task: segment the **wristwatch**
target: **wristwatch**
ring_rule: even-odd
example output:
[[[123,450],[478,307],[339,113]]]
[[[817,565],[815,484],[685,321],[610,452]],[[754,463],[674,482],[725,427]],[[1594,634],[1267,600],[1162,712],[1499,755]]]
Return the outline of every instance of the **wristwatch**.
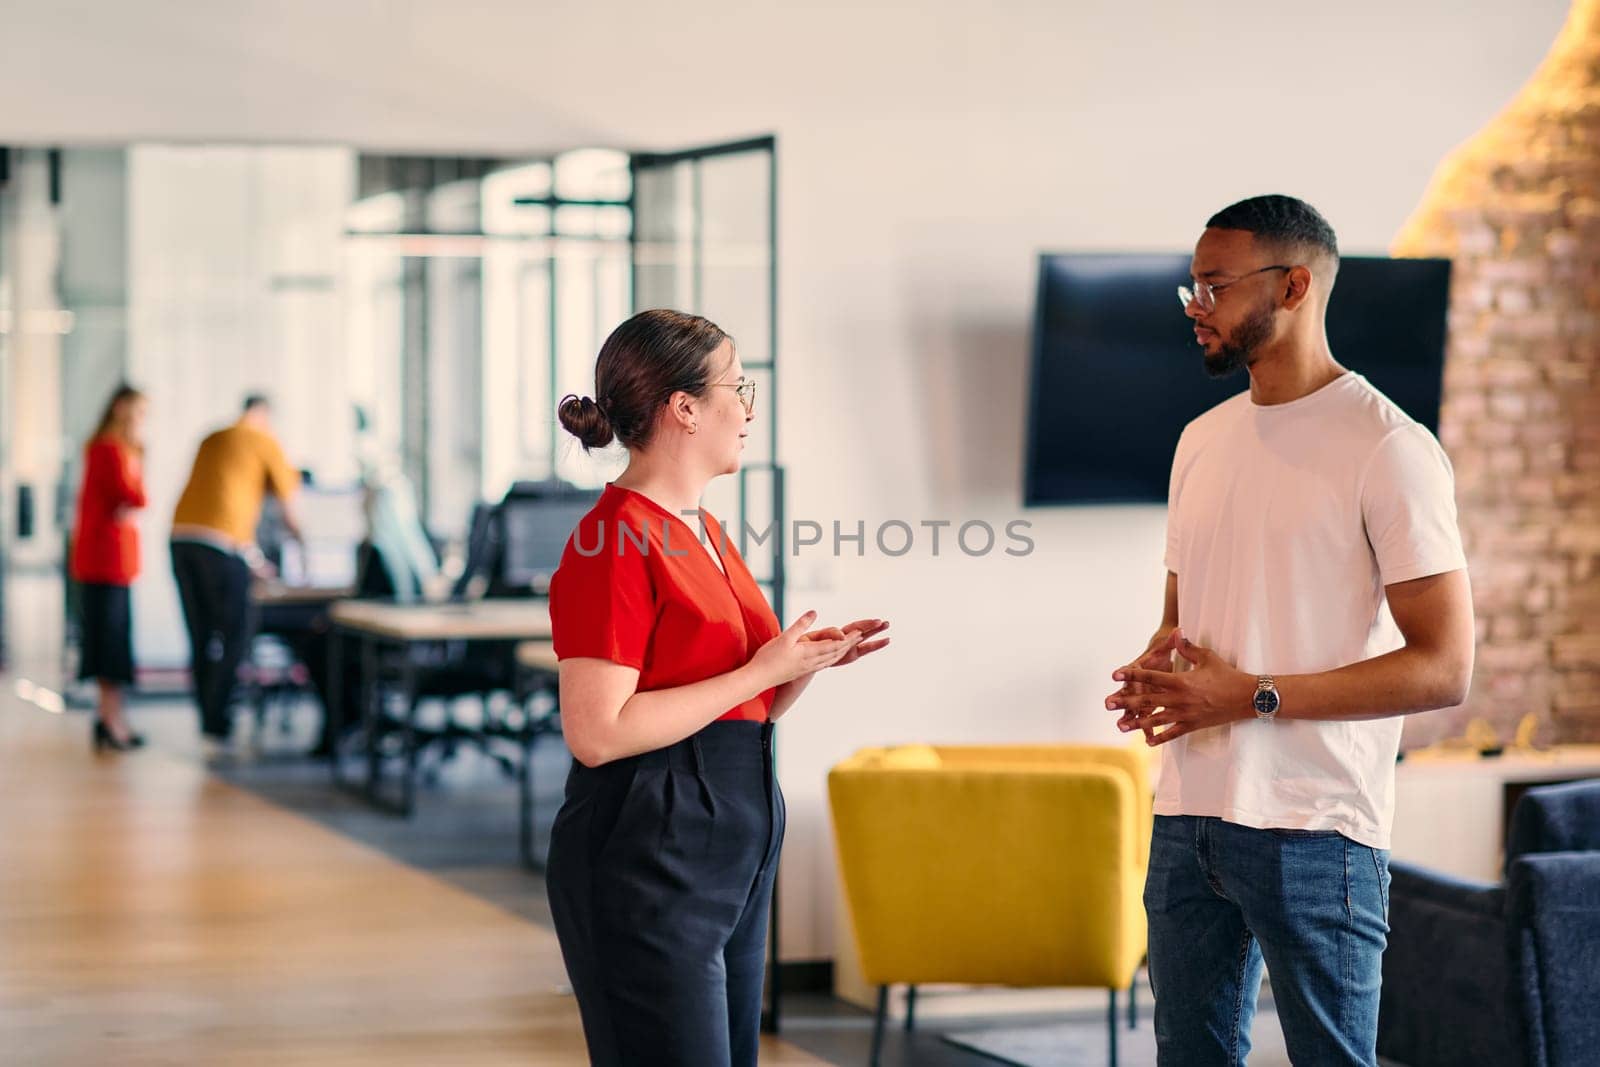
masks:
[[[1273,721],[1280,707],[1280,697],[1274,678],[1265,675],[1259,677],[1257,689],[1252,702],[1257,718],[1264,721]]]

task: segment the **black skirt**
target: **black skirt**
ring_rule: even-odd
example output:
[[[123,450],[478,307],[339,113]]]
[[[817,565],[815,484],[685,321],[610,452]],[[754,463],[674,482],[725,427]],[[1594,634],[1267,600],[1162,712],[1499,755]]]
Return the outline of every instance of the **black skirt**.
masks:
[[[131,626],[131,599],[129,586],[98,583],[83,583],[80,587],[81,619],[81,658],[78,677],[132,685],[134,678]]]

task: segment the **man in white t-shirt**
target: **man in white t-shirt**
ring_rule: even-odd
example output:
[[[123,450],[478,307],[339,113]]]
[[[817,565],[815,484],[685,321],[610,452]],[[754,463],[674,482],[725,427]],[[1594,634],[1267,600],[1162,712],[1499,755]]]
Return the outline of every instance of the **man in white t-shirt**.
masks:
[[[1146,892],[1159,1059],[1162,1066],[1243,1063],[1264,961],[1293,1063],[1374,1065],[1381,963],[1387,933],[1388,843],[1393,811],[1393,773],[1404,714],[1455,705],[1464,700],[1472,671],[1474,624],[1449,462],[1434,437],[1368,383],[1336,362],[1325,337],[1324,316],[1339,262],[1335,232],[1313,207],[1287,196],[1263,196],[1238,203],[1211,217],[1192,257],[1193,288],[1179,291],[1211,376],[1247,369],[1251,387],[1192,421],[1179,440],[1171,476],[1164,622],[1140,659],[1112,674],[1123,686],[1106,700],[1123,731],[1138,730],[1163,750]]]

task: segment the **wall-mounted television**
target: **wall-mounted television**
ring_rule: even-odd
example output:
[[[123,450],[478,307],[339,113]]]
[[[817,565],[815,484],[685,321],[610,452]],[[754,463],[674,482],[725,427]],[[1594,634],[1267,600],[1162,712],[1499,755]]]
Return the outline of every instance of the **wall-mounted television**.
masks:
[[[1176,286],[1189,283],[1189,254],[1045,254],[1040,259],[1025,450],[1024,495],[1026,505],[1134,503],[1165,503],[1173,451],[1186,423],[1248,385],[1245,373],[1217,381],[1205,375],[1201,352],[1176,295]],[[1436,432],[1441,394],[1450,273],[1448,260],[1343,257],[1326,317],[1329,342],[1336,360],[1361,374],[1419,422]]]

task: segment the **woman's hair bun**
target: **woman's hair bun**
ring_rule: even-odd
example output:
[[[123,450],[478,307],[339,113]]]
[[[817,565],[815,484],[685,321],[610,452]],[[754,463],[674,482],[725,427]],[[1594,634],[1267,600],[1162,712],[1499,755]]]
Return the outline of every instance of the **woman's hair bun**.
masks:
[[[605,412],[593,398],[570,394],[562,399],[558,408],[558,417],[563,427],[578,439],[586,451],[603,448],[611,444],[614,438],[613,428]]]

